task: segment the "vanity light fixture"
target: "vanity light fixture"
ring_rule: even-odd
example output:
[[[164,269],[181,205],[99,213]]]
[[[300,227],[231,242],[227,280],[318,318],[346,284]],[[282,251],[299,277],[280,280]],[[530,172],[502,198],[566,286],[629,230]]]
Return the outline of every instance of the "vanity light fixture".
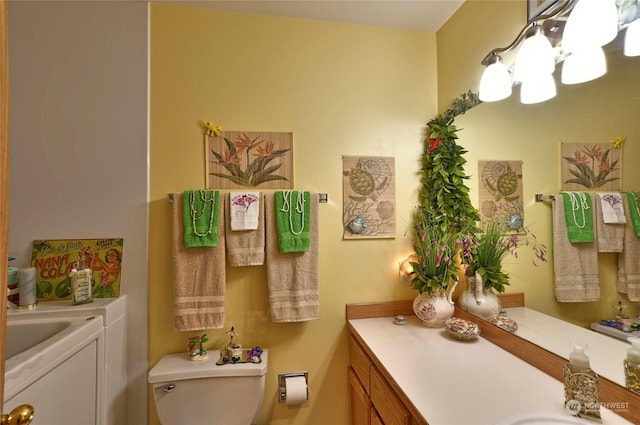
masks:
[[[479,99],[484,102],[490,102],[502,100],[510,96],[512,92],[512,82],[510,73],[502,62],[502,58],[497,54],[492,54],[487,60],[487,67],[482,76],[479,87]]]
[[[555,53],[550,41],[543,33],[543,28],[538,24],[533,25],[533,33],[523,41],[518,51],[514,67],[514,77],[517,81],[524,82],[547,74],[551,75],[555,69]]]
[[[605,45],[615,39],[618,32],[618,13],[615,0],[578,0],[568,18],[563,32],[562,43],[562,49],[567,53],[575,52],[587,48],[600,47]]]
[[[561,76],[561,82],[564,84],[577,84],[593,80],[603,75],[607,72],[607,67],[605,55],[601,46],[590,46],[572,53],[567,56],[564,61]]]
[[[556,64],[564,62],[561,77],[562,84],[576,84],[592,80],[605,74],[607,70],[606,60],[602,47],[616,38],[619,31],[626,28],[624,53],[628,56],[640,56],[640,18],[640,10],[622,7],[618,8],[616,0],[559,0],[540,15],[528,21],[512,43],[505,47],[492,49],[480,63],[486,67],[479,85],[479,99],[486,102],[502,100],[511,94],[511,87],[505,87],[507,79],[504,70],[508,74],[511,85],[521,84],[520,98],[522,103],[539,103],[555,96],[556,90],[552,75]],[[502,62],[502,56],[519,47],[514,66],[508,67]],[[496,70],[495,63],[500,63],[500,72]],[[499,79],[495,75],[500,75],[499,83],[488,83]]]
[[[513,84],[523,83],[529,80],[524,89],[524,97],[521,89],[521,99],[529,103],[533,103],[548,99],[550,94],[556,90],[552,90],[545,75],[551,75],[555,68],[557,52],[554,50],[558,43],[558,37],[564,24],[564,20],[575,4],[576,0],[560,0],[541,15],[530,20],[520,32],[511,44],[505,47],[491,50],[480,63],[487,66],[482,78],[487,74],[493,57],[507,53],[519,47],[515,65],[509,72],[513,71],[513,78],[509,78]],[[500,98],[483,93],[482,79],[479,89],[479,98],[483,101],[494,101],[501,100],[508,96]],[[546,96],[530,96],[526,93],[530,93],[545,81]]]
[[[408,283],[412,280],[411,273],[413,272],[413,268],[410,262],[416,262],[419,260],[417,255],[415,253],[408,256],[407,258],[400,262],[398,267],[399,273],[399,279],[400,283]]]
[[[520,89],[520,95],[521,103],[526,104],[533,104],[542,102],[550,99],[556,96],[557,93],[555,81],[552,74],[546,74],[540,75],[522,82]]]
[[[640,56],[640,18],[639,18],[629,24],[625,32],[624,51],[624,55],[629,57],[636,56]]]

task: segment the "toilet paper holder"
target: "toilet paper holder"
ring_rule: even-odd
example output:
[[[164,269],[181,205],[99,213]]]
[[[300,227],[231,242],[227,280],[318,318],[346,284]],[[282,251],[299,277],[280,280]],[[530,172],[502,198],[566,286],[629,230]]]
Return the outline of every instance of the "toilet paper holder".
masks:
[[[286,379],[288,378],[295,377],[304,376],[306,385],[307,395],[308,400],[308,371],[301,371],[299,372],[294,372],[278,374],[279,392],[278,390],[279,395],[278,400],[279,403],[286,403]]]

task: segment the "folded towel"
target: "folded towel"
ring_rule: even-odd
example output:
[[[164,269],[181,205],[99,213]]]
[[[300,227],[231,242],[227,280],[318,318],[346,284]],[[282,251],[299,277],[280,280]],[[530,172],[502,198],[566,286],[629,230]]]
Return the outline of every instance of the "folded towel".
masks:
[[[230,229],[234,231],[243,230],[254,230],[258,228],[259,222],[259,212],[261,211],[259,199],[260,197],[260,192],[230,192]]]
[[[624,222],[606,222],[604,210],[606,205],[610,205],[617,202],[616,199],[619,199],[619,206],[617,207],[622,213],[622,219],[624,219],[624,213],[622,201],[622,197],[619,195],[616,197],[609,194],[598,193],[594,199],[593,203],[595,211],[595,223],[598,252],[623,252],[623,242],[625,230]],[[603,198],[609,198],[605,201]]]
[[[622,202],[622,197],[620,193],[610,192],[597,192],[601,209],[601,214],[603,222],[607,224],[622,223],[626,223],[626,220]]]
[[[184,243],[186,248],[205,247],[216,247],[218,243],[218,228],[220,204],[220,195],[218,191],[202,190],[186,191],[183,194],[183,211]]]
[[[310,242],[309,230],[311,217],[310,204],[310,193],[299,191],[275,191],[276,221],[279,248],[281,252],[305,252],[309,250]]]
[[[310,244],[308,252],[301,252],[283,253],[278,248],[278,236],[276,226],[276,215],[274,199],[274,194],[267,194],[264,199],[265,203],[266,231],[266,252],[267,280],[270,308],[272,321],[277,323],[310,321],[319,318],[319,231],[317,210],[319,199],[318,194],[310,195],[310,213],[311,213],[309,230]]]
[[[591,206],[591,197],[583,192],[561,192],[562,198],[564,202],[564,211],[567,231],[569,240],[573,243],[587,243],[594,242],[595,238],[593,228],[593,210]]]
[[[633,224],[633,228],[635,232],[636,236],[640,237],[640,192],[636,191],[626,192],[624,193],[627,195],[628,205],[627,211],[629,211],[629,215]]]
[[[622,253],[618,254],[618,283],[617,288],[619,292],[626,293],[630,301],[640,301],[640,260],[640,239],[636,234],[632,220],[628,220],[625,226],[623,248]],[[630,198],[623,197],[623,202],[625,209],[630,210],[634,208],[630,205]]]
[[[230,266],[252,266],[264,264],[265,250],[265,245],[264,202],[253,202],[250,207],[256,210],[256,216],[257,228],[253,230],[234,231],[231,226],[233,219],[228,216],[233,213],[233,208],[227,208],[226,241],[227,254]],[[229,196],[232,198],[233,194]]]
[[[183,208],[183,202],[189,203],[188,197],[185,201],[182,193],[174,193],[173,198],[173,230],[172,239],[173,261],[174,321],[175,331],[188,331],[221,328],[224,324],[224,301],[226,277],[225,272],[225,243],[223,222],[219,221],[217,231],[219,235],[217,247],[213,248],[206,247],[186,248],[184,243]]]
[[[553,250],[555,295],[558,302],[577,302],[598,301],[600,297],[598,270],[598,256],[596,243],[579,243],[573,244],[569,242],[567,225],[565,218],[564,204],[561,195],[555,195],[553,205]],[[593,215],[593,208],[587,211]]]

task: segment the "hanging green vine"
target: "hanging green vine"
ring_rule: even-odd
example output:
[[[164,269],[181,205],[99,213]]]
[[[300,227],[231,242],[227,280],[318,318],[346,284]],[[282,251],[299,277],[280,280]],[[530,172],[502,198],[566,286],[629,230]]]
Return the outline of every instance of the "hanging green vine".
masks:
[[[440,287],[446,288],[451,280],[458,280],[458,270],[455,262],[451,255],[446,255],[444,259],[440,253],[456,250],[450,246],[452,242],[466,239],[476,228],[480,213],[470,202],[469,189],[466,185],[467,176],[464,170],[466,149],[456,143],[458,129],[454,123],[455,117],[467,111],[480,103],[477,94],[470,91],[456,98],[446,111],[427,122],[427,136],[422,157],[421,179],[422,187],[420,194],[421,202],[417,209],[414,219],[415,240],[414,249],[419,258],[418,262],[412,263],[414,269],[412,287],[422,293],[426,292],[430,293]],[[447,261],[447,267],[428,267],[432,263],[440,266],[442,261]]]
[[[427,137],[423,154],[422,169],[422,189],[421,193],[423,213],[429,214],[432,224],[441,227],[443,231],[457,233],[466,233],[475,227],[479,217],[478,211],[472,206],[469,196],[469,190],[465,182],[468,178],[464,170],[464,166],[467,162],[463,155],[468,151],[456,143],[458,129],[454,123],[455,117],[464,113],[480,103],[477,94],[469,91],[454,100],[449,108],[443,113],[430,120],[427,124]]]

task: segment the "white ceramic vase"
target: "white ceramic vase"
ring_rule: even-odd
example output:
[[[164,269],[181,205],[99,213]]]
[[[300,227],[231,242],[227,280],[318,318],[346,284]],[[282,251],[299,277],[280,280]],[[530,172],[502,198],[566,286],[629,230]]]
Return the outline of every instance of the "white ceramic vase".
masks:
[[[463,292],[458,301],[460,308],[472,314],[482,318],[495,318],[499,313],[501,309],[500,298],[493,292],[492,288],[484,288],[481,275],[476,274],[475,277],[467,277],[467,289]]]
[[[452,300],[452,295],[458,282],[455,282],[448,295],[445,289],[441,288],[431,294],[425,293],[420,294],[413,300],[413,309],[415,314],[422,322],[425,326],[435,328],[444,327],[446,321],[452,317],[454,312],[454,304]]]

